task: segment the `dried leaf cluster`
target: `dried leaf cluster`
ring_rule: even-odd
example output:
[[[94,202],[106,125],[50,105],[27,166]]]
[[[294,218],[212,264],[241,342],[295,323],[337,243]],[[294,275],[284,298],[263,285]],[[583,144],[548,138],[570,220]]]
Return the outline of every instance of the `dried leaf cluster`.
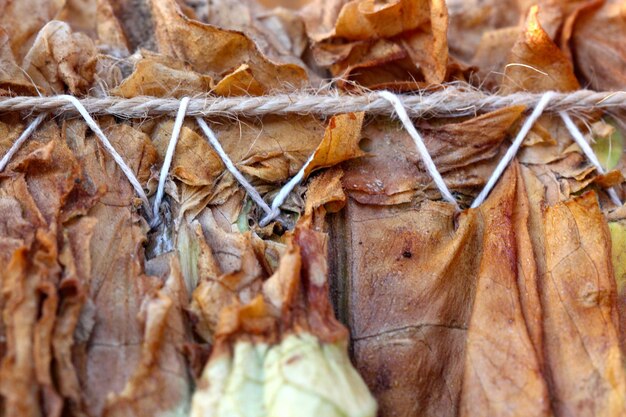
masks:
[[[184,122],[167,183],[161,224],[151,229],[131,185],[83,120],[51,117],[38,129],[0,176],[0,416],[352,416],[623,416],[626,412],[626,211],[608,200],[605,189],[612,186],[624,198],[623,114],[579,114],[578,122],[608,173],[599,176],[556,116],[544,114],[529,133],[519,153],[483,206],[458,213],[440,197],[408,135],[394,119],[354,113],[322,120],[312,115],[247,119],[216,118],[209,121],[230,158],[268,202],[313,154],[304,182],[287,198],[279,220],[261,228],[262,211],[251,202],[192,120]],[[0,0],[0,95],[152,96],[257,95],[331,86],[348,95],[372,88],[408,92],[459,81],[499,94],[523,91],[617,90],[626,88],[626,3],[621,0],[543,0],[539,1],[447,0]],[[460,204],[467,208],[491,174],[528,110],[521,105],[469,117],[415,120],[433,160]],[[97,122],[152,197],[174,125],[169,117],[126,121],[102,116]],[[0,153],[4,154],[26,126],[22,114],[1,114]]]

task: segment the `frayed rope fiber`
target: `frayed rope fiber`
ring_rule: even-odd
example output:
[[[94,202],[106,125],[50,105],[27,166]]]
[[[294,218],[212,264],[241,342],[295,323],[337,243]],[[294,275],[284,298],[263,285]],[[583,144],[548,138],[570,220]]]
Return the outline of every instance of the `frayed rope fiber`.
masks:
[[[336,114],[362,111],[374,115],[390,115],[394,113],[394,105],[376,92],[364,93],[357,95],[341,95],[337,93],[320,93],[294,92],[296,93],[253,97],[248,96],[230,97],[201,96],[190,99],[185,115],[197,117],[219,116],[254,117],[267,115],[310,114],[321,116],[331,116]],[[530,108],[536,108],[544,93],[515,93],[502,96],[484,93],[474,89],[449,86],[436,91],[397,96],[409,117],[448,117],[472,115],[478,112],[490,111],[513,105],[524,105]],[[119,97],[85,98],[79,100],[88,113],[95,115],[111,115],[124,118],[140,118],[163,115],[176,116],[182,100],[174,98],[159,98],[142,96],[128,99]],[[626,91],[608,92],[597,92],[589,90],[554,94],[544,112],[577,112],[593,110],[626,110]],[[18,96],[14,97],[0,97],[0,112],[16,112],[65,114],[76,115],[76,108],[62,96],[37,97]]]

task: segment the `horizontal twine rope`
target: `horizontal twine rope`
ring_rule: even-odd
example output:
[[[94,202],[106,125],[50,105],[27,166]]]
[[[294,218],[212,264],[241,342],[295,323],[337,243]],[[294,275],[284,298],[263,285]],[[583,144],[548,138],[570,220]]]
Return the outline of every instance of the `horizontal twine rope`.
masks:
[[[36,99],[47,99],[68,103],[82,116],[127,177],[144,203],[147,215],[151,217],[151,226],[156,226],[160,220],[160,206],[164,193],[164,185],[167,178],[184,118],[189,115],[192,99],[185,97],[177,102],[176,117],[166,155],[159,176],[159,182],[151,214],[149,208],[149,201],[143,189],[132,171],[118,154],[82,102],[73,96],[62,95],[53,97],[41,97]],[[567,129],[581,149],[600,174],[604,171],[597,158],[579,130],[565,111],[551,105],[556,98],[562,97],[559,93],[548,91],[540,95],[531,114],[525,121],[505,155],[500,161],[484,187],[470,207],[475,208],[481,205],[519,149],[522,142],[538,118],[548,109],[558,112]],[[197,123],[230,172],[245,189],[249,195],[265,213],[260,223],[262,227],[280,215],[280,207],[296,185],[303,181],[306,169],[313,159],[315,152],[309,157],[298,173],[285,184],[274,199],[271,207],[266,203],[256,189],[250,184],[236,167],[221,146],[215,134],[206,123],[201,116],[196,116]],[[372,93],[377,98],[369,103],[382,100],[390,104],[402,122],[404,127],[413,139],[416,147],[431,177],[440,191],[443,198],[460,210],[458,204],[442,178],[427,150],[420,135],[410,120],[407,109],[400,96],[387,91]],[[0,161],[0,173],[12,157],[47,115],[56,110],[46,108],[46,112],[40,114],[34,119]],[[617,96],[626,93],[609,93],[592,107],[609,103]],[[608,193],[613,203],[620,207],[622,203],[614,189],[607,189]],[[422,105],[430,96],[403,96],[405,101],[419,97],[423,98]],[[273,98],[267,97],[244,98],[244,100]],[[62,104],[59,109],[66,108]]]
[[[221,116],[253,117],[266,115],[309,114],[324,116],[361,111],[376,115],[389,115],[394,113],[394,105],[375,92],[352,95],[341,95],[337,93],[323,93],[317,94],[302,92],[254,97],[222,97],[206,96],[191,98],[185,115],[198,117]],[[410,117],[436,117],[473,115],[478,112],[495,110],[512,105],[524,105],[530,108],[535,108],[544,94],[522,92],[499,96],[465,88],[447,87],[437,91],[397,95]],[[180,99],[147,97],[123,98],[110,96],[102,98],[84,98],[79,100],[88,113],[95,115],[112,115],[124,118],[140,118],[163,115],[175,116],[180,106]],[[626,91],[602,92],[579,90],[574,92],[555,93],[544,112],[579,112],[593,109],[610,110],[626,109]],[[0,97],[0,112],[16,112],[66,114],[76,115],[76,108],[61,96],[38,97],[28,96]]]

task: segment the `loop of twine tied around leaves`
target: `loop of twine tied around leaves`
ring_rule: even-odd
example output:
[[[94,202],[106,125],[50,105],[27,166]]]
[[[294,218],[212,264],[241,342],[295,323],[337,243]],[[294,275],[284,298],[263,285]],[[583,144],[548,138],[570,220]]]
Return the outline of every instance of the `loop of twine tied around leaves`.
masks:
[[[31,122],[0,161],[1,173],[23,144],[49,114],[79,113],[127,178],[141,200],[152,228],[160,224],[160,208],[164,195],[165,185],[185,116],[195,116],[198,125],[228,170],[246,191],[248,195],[265,213],[259,224],[264,227],[280,215],[280,208],[294,188],[304,180],[306,169],[313,159],[313,153],[297,173],[277,193],[270,206],[247,180],[225,152],[215,134],[203,118],[209,116],[246,117],[273,114],[313,114],[324,116],[350,112],[391,115],[396,114],[413,140],[426,169],[445,200],[452,204],[458,212],[460,207],[436,167],[419,133],[409,117],[440,116],[465,116],[508,106],[522,104],[534,109],[524,122],[512,143],[483,188],[471,205],[473,209],[483,203],[508,165],[512,161],[526,136],[538,118],[545,112],[556,112],[579,147],[600,174],[605,173],[596,156],[569,114],[595,110],[626,110],[626,92],[598,92],[583,90],[570,93],[547,92],[542,94],[518,93],[505,96],[490,95],[474,90],[449,87],[424,95],[397,95],[388,91],[372,92],[355,96],[324,95],[299,93],[287,95],[252,97],[220,98],[213,97],[176,99],[140,97],[134,99],[104,98],[89,98],[80,100],[73,96],[63,95],[47,97],[0,97],[0,112],[25,111],[40,113]],[[109,114],[126,118],[140,118],[174,113],[176,117],[170,140],[160,172],[158,185],[152,207],[144,190],[132,170],[114,148],[91,114]],[[621,202],[614,189],[607,189],[609,196],[614,204],[621,206]]]

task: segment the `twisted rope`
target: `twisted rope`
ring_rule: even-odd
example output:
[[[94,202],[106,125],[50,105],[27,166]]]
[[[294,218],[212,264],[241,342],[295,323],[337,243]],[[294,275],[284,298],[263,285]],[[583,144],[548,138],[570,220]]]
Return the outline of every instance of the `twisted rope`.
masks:
[[[567,113],[577,111],[626,109],[626,92],[596,92],[585,90],[569,93],[546,92],[541,94],[519,93],[503,96],[489,95],[476,90],[449,87],[425,95],[398,95],[385,91],[353,96],[298,94],[254,97],[220,98],[213,97],[173,99],[142,97],[127,99],[111,97],[78,99],[72,96],[62,95],[50,97],[0,97],[0,113],[10,111],[26,111],[39,114],[24,131],[0,161],[0,172],[37,127],[48,114],[68,113],[81,115],[127,177],[141,199],[148,215],[152,214],[153,222],[159,222],[159,207],[163,197],[165,181],[169,171],[185,115],[196,116],[197,123],[230,172],[265,213],[260,225],[266,225],[280,214],[280,207],[296,185],[303,181],[305,170],[312,160],[314,153],[294,177],[284,185],[269,206],[235,166],[223,149],[214,133],[202,118],[206,116],[260,116],[268,114],[312,114],[328,116],[348,112],[362,111],[374,114],[397,114],[413,140],[428,171],[445,199],[459,208],[432,160],[419,134],[410,120],[410,116],[459,116],[494,110],[511,105],[525,105],[534,108],[484,187],[470,207],[476,208],[484,201],[516,153],[536,120],[545,112],[558,112],[570,133],[600,174],[604,171],[597,158]],[[110,143],[90,114],[106,114],[129,118],[170,115],[175,111],[176,119],[160,175],[152,213],[150,213],[148,198],[134,174]],[[614,204],[621,205],[621,201],[612,188],[607,191]]]
[[[331,116],[336,114],[361,111],[376,115],[391,115],[395,106],[376,92],[353,95],[342,95],[335,93],[316,94],[304,92],[255,97],[223,97],[203,96],[190,99],[186,116],[206,117],[217,116],[256,117],[271,114],[283,115],[294,114],[312,114],[320,116]],[[445,87],[438,91],[397,96],[410,117],[448,117],[472,115],[478,112],[491,111],[513,105],[523,105],[533,108],[537,106],[544,93],[515,93],[503,96],[489,94],[472,89],[455,87]],[[111,115],[124,118],[140,118],[164,115],[175,116],[180,106],[180,100],[175,98],[138,97],[128,99],[117,97],[87,98],[79,100],[88,113],[95,115]],[[608,92],[597,92],[589,90],[580,90],[575,92],[555,93],[544,112],[579,112],[593,110],[626,110],[626,91]],[[40,97],[18,96],[14,97],[0,97],[0,112],[16,112],[66,114],[76,115],[76,108],[61,96]]]

